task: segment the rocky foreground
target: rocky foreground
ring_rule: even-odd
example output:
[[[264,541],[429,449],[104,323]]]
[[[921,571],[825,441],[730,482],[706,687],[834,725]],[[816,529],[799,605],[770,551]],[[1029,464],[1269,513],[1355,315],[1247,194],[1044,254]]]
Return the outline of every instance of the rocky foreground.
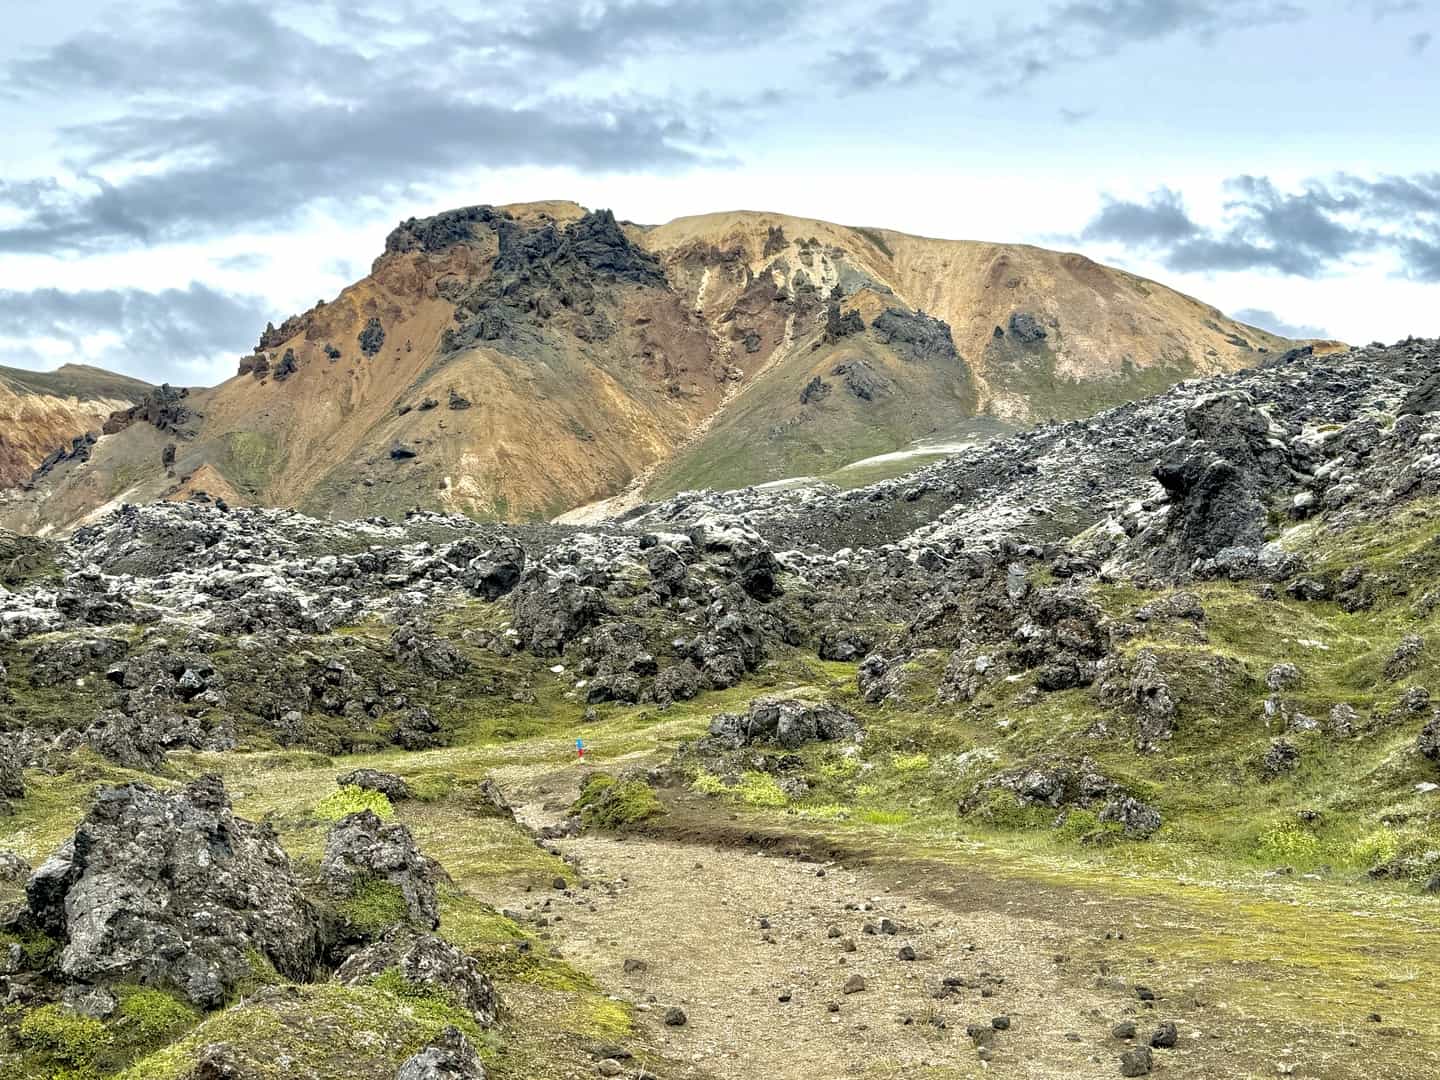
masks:
[[[357,1076],[552,1075],[495,1047],[523,1026],[503,1002],[518,957],[536,944],[522,930],[490,952],[454,929],[505,918],[447,878],[468,848],[422,850],[412,830],[458,821],[523,837],[493,781],[439,770],[450,754],[545,735],[601,734],[615,759],[631,754],[636,724],[673,723],[682,736],[591,782],[536,826],[541,845],[592,830],[650,827],[696,797],[839,823],[882,813],[1101,851],[1200,849],[1218,865],[1258,864],[1421,894],[1440,889],[1435,792],[1440,754],[1436,609],[1440,606],[1440,342],[1418,340],[1319,357],[1306,350],[1078,421],[1036,428],[871,487],[688,492],[602,527],[497,526],[432,513],[335,523],[196,496],[187,502],[121,507],[59,542],[0,535],[0,873],[5,922],[0,968],[5,1076],[335,1076],[321,1057],[274,1072],[249,1036],[184,1041],[201,1018],[312,1017],[341,1006],[390,1031],[393,1046],[335,1057]],[[1104,1076],[1158,1070],[1175,1040],[1134,1034],[1103,1050]],[[308,776],[317,767],[340,779],[325,801],[271,806],[256,776]],[[139,1039],[140,1011],[161,1006],[136,994],[159,994],[170,1021]],[[374,755],[387,769],[331,763],[349,753]],[[995,1033],[964,1049],[990,1061]],[[255,801],[264,821],[236,813],[237,799]]]

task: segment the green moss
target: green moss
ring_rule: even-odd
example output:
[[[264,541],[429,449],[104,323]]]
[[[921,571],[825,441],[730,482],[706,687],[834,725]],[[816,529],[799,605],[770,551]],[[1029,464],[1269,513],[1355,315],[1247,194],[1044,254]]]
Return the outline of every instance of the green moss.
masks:
[[[94,1065],[113,1045],[113,1036],[101,1021],[76,1014],[56,1003],[31,1010],[21,1022],[18,1031],[20,1043],[31,1050],[45,1055],[60,1063],[82,1067]]]
[[[61,943],[38,931],[26,930],[18,933],[0,932],[0,949],[7,949],[12,945],[19,945],[25,960],[25,967],[32,969],[42,969],[47,966],[62,947]]]
[[[382,972],[369,982],[378,990],[401,1002],[426,1023],[441,1027],[454,1026],[476,1042],[485,1036],[469,1012],[456,1006],[447,993],[433,986],[414,983],[407,979],[399,969],[391,968]]]
[[[1013,792],[999,787],[985,793],[968,815],[976,821],[996,830],[1023,830],[1047,827],[1053,821],[1054,813],[1022,802]]]
[[[225,1042],[238,1057],[246,1076],[259,1080],[288,1080],[298,1075],[320,1080],[353,1080],[358,1077],[389,1077],[406,1058],[437,1038],[444,1027],[465,1020],[456,1011],[398,996],[375,986],[350,987],[329,983],[295,987],[292,993],[244,1002],[212,1015],[177,1042],[142,1059],[120,1075],[118,1080],[182,1080],[189,1075],[204,1045]]]
[[[621,829],[633,826],[664,813],[664,809],[654,791],[647,783],[639,779],[620,781],[606,774],[599,773],[588,778],[571,810],[579,814],[586,825],[604,829]]]
[[[152,1048],[170,1041],[199,1022],[200,1016],[196,1010],[170,993],[155,988],[141,987],[125,987],[118,992],[119,1006],[114,1027],[115,1035],[131,1048]]]
[[[314,815],[321,820],[337,821],[351,814],[370,810],[383,820],[388,820],[394,816],[394,809],[388,798],[381,792],[346,784],[323,798],[314,807]]]
[[[1097,814],[1092,811],[1081,809],[1068,812],[1056,830],[1056,836],[1063,841],[1076,844],[1099,845],[1112,842],[1124,838],[1124,827],[1118,822],[1101,822]]]
[[[370,877],[360,879],[355,885],[349,898],[338,903],[336,908],[350,924],[367,933],[377,934],[394,925],[408,920],[409,910],[401,889],[396,885],[382,879]]]

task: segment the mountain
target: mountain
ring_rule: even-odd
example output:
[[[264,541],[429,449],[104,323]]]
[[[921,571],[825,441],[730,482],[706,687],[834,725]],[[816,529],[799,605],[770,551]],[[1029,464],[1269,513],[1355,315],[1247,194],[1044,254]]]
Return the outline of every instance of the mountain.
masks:
[[[644,228],[563,201],[499,207],[477,206],[404,222],[390,234],[369,275],[334,298],[266,330],[233,379],[176,401],[163,426],[134,422],[101,441],[88,462],[64,463],[45,477],[32,497],[11,501],[0,521],[27,530],[70,525],[112,502],[184,497],[198,489],[232,504],[283,505],[330,518],[396,513],[418,504],[486,519],[541,520],[621,494],[611,511],[685,488],[739,486],[829,470],[930,437],[949,437],[977,415],[1009,425],[1078,415],[1163,389],[1182,379],[1246,367],[1293,344],[1164,287],[1079,256],[1019,245],[936,240],[767,213],[718,213]]]
[[[148,383],[83,365],[67,364],[49,373],[0,366],[0,490],[25,483],[39,466],[58,452],[84,452],[86,434],[97,433],[111,413],[129,407],[151,388]]]

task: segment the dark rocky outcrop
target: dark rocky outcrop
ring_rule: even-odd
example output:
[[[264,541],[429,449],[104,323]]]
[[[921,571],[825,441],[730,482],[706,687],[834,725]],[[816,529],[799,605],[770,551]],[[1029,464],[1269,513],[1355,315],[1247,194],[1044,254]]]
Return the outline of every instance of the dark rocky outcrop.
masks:
[[[195,415],[184,403],[189,396],[189,390],[185,388],[175,388],[166,383],[148,392],[137,404],[127,409],[112,413],[103,426],[103,433],[107,435],[115,434],[138,422],[149,423],[160,431],[173,432],[184,439],[194,435],[189,426]]]
[[[1165,548],[1174,569],[1183,569],[1230,548],[1259,548],[1265,541],[1268,496],[1290,478],[1287,456],[1272,434],[1270,420],[1244,393],[1225,393],[1203,400],[1185,412],[1185,436],[1166,448],[1153,472],[1169,497],[1172,505]]]
[[[370,357],[377,355],[383,347],[385,339],[385,331],[379,318],[373,316],[368,319],[358,336],[358,343],[363,355]]]
[[[336,779],[336,784],[342,787],[351,786],[381,793],[392,803],[409,800],[414,796],[406,780],[397,775],[370,768],[359,768],[340,775]]]
[[[403,899],[410,923],[431,931],[440,925],[436,886],[442,872],[436,863],[421,854],[406,826],[397,822],[384,823],[373,811],[367,810],[347,816],[332,827],[327,836],[321,871],[331,895],[341,902],[351,899],[362,889],[378,884],[396,889]]]
[[[896,308],[889,308],[871,323],[871,329],[882,343],[890,345],[903,357],[916,362],[936,363],[959,362],[959,356],[948,324],[922,312]]]
[[[335,973],[336,981],[350,985],[363,985],[388,972],[394,972],[418,992],[442,995],[453,1007],[465,1010],[481,1028],[495,1023],[499,1005],[494,985],[473,958],[436,935],[417,931],[408,927],[395,927],[377,942],[351,955]]]
[[[571,574],[554,574],[540,568],[526,571],[513,594],[515,628],[528,649],[542,655],[559,653],[572,640],[596,623],[608,609],[601,589],[583,583]]]
[[[800,403],[806,405],[822,401],[829,395],[831,386],[818,376],[814,376],[803,388],[799,397]]]
[[[751,702],[746,714],[722,713],[712,719],[708,734],[701,742],[702,746],[726,750],[738,750],[755,744],[774,744],[791,750],[812,741],[834,741],[853,738],[862,730],[854,716],[835,706],[796,699],[761,698]]]
[[[253,957],[261,957],[290,979],[305,979],[322,955],[321,925],[272,829],[234,817],[222,780],[209,775],[172,794],[137,784],[103,790],[74,835],[30,877],[18,923],[63,942],[57,970],[65,981],[87,984],[145,982],[172,987],[199,1007],[216,1008],[239,985],[254,976]]]

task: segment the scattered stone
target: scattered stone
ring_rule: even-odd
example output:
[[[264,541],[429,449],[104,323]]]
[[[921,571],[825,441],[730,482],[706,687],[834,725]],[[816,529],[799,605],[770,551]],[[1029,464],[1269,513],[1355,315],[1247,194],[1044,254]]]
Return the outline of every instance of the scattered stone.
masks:
[[[1137,1046],[1125,1051],[1120,1058],[1120,1072],[1123,1077],[1138,1077],[1150,1074],[1153,1068],[1153,1056],[1151,1048],[1147,1046]]]

